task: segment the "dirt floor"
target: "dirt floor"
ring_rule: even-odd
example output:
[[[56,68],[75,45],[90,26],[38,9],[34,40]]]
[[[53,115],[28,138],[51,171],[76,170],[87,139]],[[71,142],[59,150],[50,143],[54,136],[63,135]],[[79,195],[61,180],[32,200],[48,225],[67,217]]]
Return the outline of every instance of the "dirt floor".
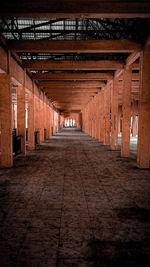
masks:
[[[0,266],[24,267],[25,266],[33,267],[74,266],[80,267],[93,266],[121,266],[150,266],[150,170],[141,170],[136,167],[136,158],[132,157],[128,159],[120,157],[120,151],[112,151],[96,140],[83,133],[78,130],[65,129],[41,145],[34,152],[28,152],[26,157],[19,157],[14,160],[14,167],[10,169],[0,169],[0,223],[1,227],[0,240]]]

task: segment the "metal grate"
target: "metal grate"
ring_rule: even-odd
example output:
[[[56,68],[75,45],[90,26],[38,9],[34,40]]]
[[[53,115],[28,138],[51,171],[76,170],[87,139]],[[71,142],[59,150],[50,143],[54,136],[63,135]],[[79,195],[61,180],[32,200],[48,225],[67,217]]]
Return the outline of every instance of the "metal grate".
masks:
[[[107,40],[111,39],[115,40],[120,39],[125,39],[134,40],[139,42],[143,44],[150,32],[150,19],[140,18],[128,19],[124,19],[114,18],[110,19],[104,18],[96,19],[61,19],[35,18],[0,18],[0,32],[6,40],[14,40],[12,39],[21,40],[87,40]],[[127,56],[126,54],[86,54],[62,54],[40,53],[18,53],[22,60],[89,60],[93,59],[94,60],[106,59],[115,60],[125,60]]]
[[[141,42],[145,40],[146,37],[150,31],[149,26],[150,19],[115,19],[65,19],[29,18],[11,18],[7,19],[1,18],[0,21],[0,33],[2,33],[6,39],[13,39],[36,40],[43,39],[66,40],[89,40],[98,39],[96,40],[105,39],[124,39],[124,38],[137,40]]]

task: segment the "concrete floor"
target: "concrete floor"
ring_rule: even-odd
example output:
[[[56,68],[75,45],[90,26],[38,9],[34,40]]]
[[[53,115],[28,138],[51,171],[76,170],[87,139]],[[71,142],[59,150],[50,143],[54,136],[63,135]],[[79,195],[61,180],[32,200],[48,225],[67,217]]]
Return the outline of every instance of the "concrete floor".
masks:
[[[136,168],[136,158],[129,159],[121,158],[119,151],[110,151],[110,147],[105,147],[96,140],[77,130],[65,129],[38,147],[36,151],[28,152],[27,157],[19,157],[14,160],[14,167],[11,169],[0,169],[0,205],[1,219],[0,223],[1,227],[0,240],[0,266],[8,266],[17,267],[29,266],[33,267],[74,266],[82,267],[91,266],[150,266],[150,170],[140,170]]]

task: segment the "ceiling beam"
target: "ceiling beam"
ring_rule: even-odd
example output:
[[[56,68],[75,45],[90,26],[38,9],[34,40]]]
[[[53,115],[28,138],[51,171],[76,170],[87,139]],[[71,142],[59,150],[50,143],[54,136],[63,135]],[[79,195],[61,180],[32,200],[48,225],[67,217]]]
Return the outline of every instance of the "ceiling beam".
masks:
[[[45,53],[43,52],[50,53],[126,53],[133,52],[136,50],[141,49],[141,45],[138,43],[134,41],[123,39],[119,40],[12,40],[7,42],[8,46],[9,49],[13,51],[20,52],[32,52],[41,53],[39,52]]]
[[[140,82],[139,84],[139,80],[135,81],[136,80],[132,81],[131,85],[132,87],[135,86],[139,86]],[[119,86],[123,86],[123,80],[120,80],[119,78],[119,83],[118,84]]]
[[[53,89],[58,88],[70,88],[68,89],[75,88],[85,88],[104,87],[106,85],[105,82],[101,81],[92,81],[88,82],[84,81],[56,81],[52,82],[54,81],[40,81],[39,83],[39,87],[42,87],[55,88]]]
[[[59,61],[54,61],[36,60],[30,60],[26,61],[23,61],[23,67],[32,70],[110,70],[123,69],[124,65],[125,64],[121,61],[109,60],[97,60],[99,61],[91,60],[83,60],[75,61],[71,60]]]
[[[33,80],[48,80],[57,81],[55,80],[61,81],[78,80],[82,81],[99,80],[109,80],[113,79],[114,76],[113,73],[37,73],[32,75]],[[140,78],[140,77],[139,73],[134,73],[133,71],[132,76],[132,80],[139,80]],[[119,76],[119,80],[123,80],[123,76]]]
[[[38,74],[33,74],[32,77],[35,80],[62,80],[60,81],[69,80],[102,80],[108,80],[113,79],[113,73],[36,73]]]
[[[132,64],[138,59],[139,59],[141,54],[141,50],[137,51],[135,51],[129,55],[127,59],[126,60],[126,65],[130,66]]]
[[[134,73],[133,71],[132,76],[132,81],[140,80],[140,76],[139,73]],[[123,75],[120,75],[119,78],[120,81],[123,80]]]
[[[6,0],[1,3],[0,16],[3,17],[30,17],[66,18],[115,18],[113,17],[121,18],[125,18],[150,17],[150,4],[149,0],[137,0],[139,1],[132,0],[120,1],[122,0],[115,1],[117,0],[107,0],[103,1],[95,0],[86,0],[86,5],[84,0],[70,0],[72,1],[64,0],[52,0],[48,2],[45,0],[41,1],[37,0],[27,1],[18,1]]]
[[[99,88],[95,87],[94,88],[90,87],[92,88],[88,87],[90,88],[85,87],[87,88],[81,87],[74,87],[76,88],[70,87],[66,88],[62,87],[56,87],[54,88],[48,87],[43,89],[45,90],[43,91],[50,92],[58,92],[56,93],[60,92],[62,93],[63,91],[63,93],[67,92],[65,93],[70,92],[77,92],[75,93],[82,92],[96,92],[100,91],[100,88],[98,87]]]

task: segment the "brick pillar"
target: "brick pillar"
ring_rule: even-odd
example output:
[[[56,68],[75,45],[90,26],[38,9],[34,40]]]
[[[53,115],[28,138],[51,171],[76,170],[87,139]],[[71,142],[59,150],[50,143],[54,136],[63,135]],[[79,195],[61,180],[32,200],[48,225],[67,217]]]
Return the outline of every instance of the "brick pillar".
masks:
[[[32,92],[29,92],[28,95],[28,150],[34,150],[35,148],[34,132],[34,96]]]
[[[93,130],[93,115],[92,104],[92,100],[90,104],[90,108],[91,116],[90,114],[91,120],[91,132],[90,136],[92,136]]]
[[[43,100],[40,99],[40,138],[42,143],[44,140],[44,118],[43,113],[44,109],[43,104],[44,106]]]
[[[120,132],[121,120],[120,114],[118,114],[118,135]]]
[[[95,130],[95,134],[94,137],[96,140],[97,136],[97,98],[95,95],[94,102],[94,124],[95,128],[94,126]]]
[[[141,52],[140,66],[141,74],[140,95],[139,115],[138,136],[138,145],[137,162],[137,166],[140,168],[149,168],[150,166],[150,115],[150,36],[145,47],[142,53]]]
[[[123,113],[122,122],[122,130],[121,147],[121,156],[124,157],[129,157],[130,155],[130,130],[131,112],[131,90],[132,72],[132,65],[128,66],[125,66],[124,70],[123,79],[123,100],[122,115]]]
[[[91,123],[90,121],[91,127],[90,136],[92,136],[92,122],[93,118],[92,107],[92,100],[90,103],[90,117]]]
[[[136,136],[136,115],[137,114],[133,113],[132,126],[132,136]]]
[[[49,106],[47,103],[46,108],[46,122],[47,120],[46,125],[47,125],[46,128],[47,129],[46,132],[46,139],[48,139],[50,135],[50,115],[49,110]]]
[[[95,103],[96,101],[94,100],[96,100],[94,96],[93,101],[93,137],[96,138],[96,117],[95,108],[96,110]]]
[[[49,105],[49,116],[50,120],[49,127],[49,134],[51,137],[52,133],[52,128],[50,127],[52,127],[51,114],[51,107]]]
[[[116,77],[114,77],[112,90],[111,99],[112,97],[111,102],[111,150],[117,150],[118,148],[118,78]]]
[[[51,130],[52,136],[54,133],[54,111],[55,110],[51,109]]]
[[[12,142],[12,105],[10,79],[10,75],[6,74],[0,74],[0,112],[1,132],[1,167],[6,168],[12,167],[13,163],[13,159]]]
[[[17,91],[17,134],[22,136],[21,139],[21,156],[25,156],[26,154],[26,117],[25,100],[25,87],[23,86],[18,86]]]
[[[97,138],[100,142],[100,134],[101,126],[100,122],[101,124],[100,110],[100,93],[99,91],[98,97],[97,110],[98,123],[97,121],[98,125],[98,138]]]
[[[44,128],[46,132],[45,137],[47,140],[47,113],[46,115],[47,112],[46,107],[47,107],[46,103],[46,99],[45,98],[44,105]]]
[[[101,90],[99,93],[99,105],[98,109],[99,119],[99,138],[98,139],[101,143]]]
[[[98,101],[99,97],[98,99],[99,95],[97,95],[96,98],[96,138],[98,141],[99,137],[99,117],[98,108],[99,102]]]
[[[109,145],[110,141],[110,85],[108,82],[104,90],[104,145]]]
[[[91,137],[91,101],[89,104],[89,134]]]
[[[58,112],[58,131],[60,128],[61,123],[60,120],[60,114]]]
[[[132,122],[132,136],[136,136],[136,114],[135,105],[135,101],[133,101],[133,110],[132,115],[133,113]]]
[[[118,135],[121,131],[121,125],[122,111],[122,107],[123,106],[119,105],[118,110]]]
[[[93,97],[93,136],[95,139],[95,101]]]
[[[35,100],[35,131],[37,131],[38,132],[37,137],[37,142],[39,145],[41,141],[40,134],[40,120],[39,115],[40,117],[39,111],[40,107],[39,104],[40,106],[39,101],[40,101],[38,97],[36,97]]]
[[[49,127],[50,136],[52,136],[52,111],[51,107],[49,107],[50,119],[50,129]]]
[[[103,142],[104,142],[104,89],[102,89],[101,92],[101,103],[100,101],[101,109],[101,124],[100,137],[100,141]]]

